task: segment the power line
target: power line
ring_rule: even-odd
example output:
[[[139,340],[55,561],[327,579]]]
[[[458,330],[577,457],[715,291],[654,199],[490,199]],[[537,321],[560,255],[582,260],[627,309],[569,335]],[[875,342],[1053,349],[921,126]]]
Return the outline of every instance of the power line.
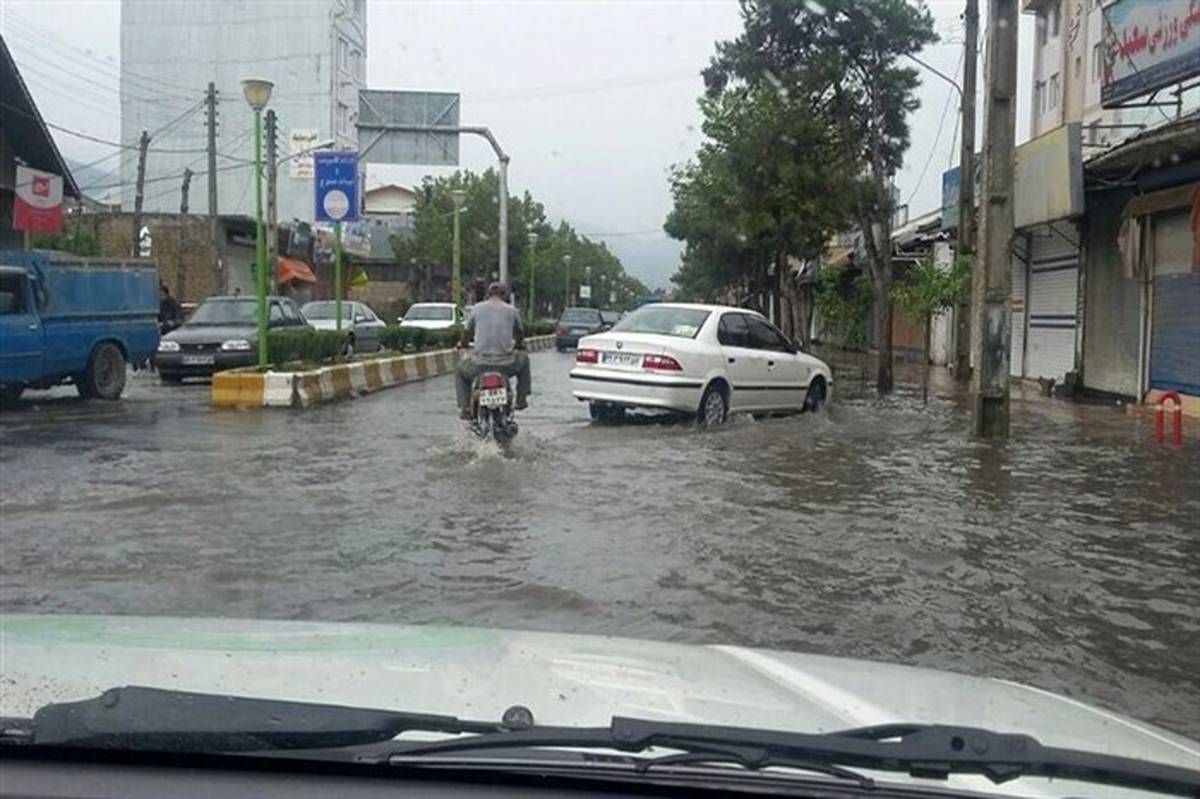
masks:
[[[10,11],[5,14],[5,23],[16,25],[20,32],[36,37],[57,47],[67,48],[63,54],[75,58],[77,62],[93,69],[98,65],[121,78],[132,83],[141,82],[148,84],[138,87],[164,94],[170,94],[155,85],[168,89],[181,91],[189,94],[195,90],[191,87],[182,86],[131,70],[127,67],[114,65],[111,61],[99,57],[82,48],[72,44],[54,32],[40,27]]]
[[[910,205],[922,186],[929,167],[937,150],[954,94],[953,91],[948,91],[941,118],[939,122],[935,138],[930,148],[929,154],[921,170],[914,188],[906,201],[905,205]],[[956,80],[962,65],[965,51],[961,51],[954,75]],[[951,80],[951,84],[955,84],[955,80]],[[961,97],[961,89],[957,90]]]
[[[50,122],[43,119],[42,121],[47,127],[81,139],[121,149],[138,150],[138,146],[112,141]],[[149,151],[164,154],[189,154],[206,151],[202,148],[191,148],[183,149],[167,148],[153,149]],[[38,117],[6,102],[0,101],[1,105],[30,119],[38,120]]]

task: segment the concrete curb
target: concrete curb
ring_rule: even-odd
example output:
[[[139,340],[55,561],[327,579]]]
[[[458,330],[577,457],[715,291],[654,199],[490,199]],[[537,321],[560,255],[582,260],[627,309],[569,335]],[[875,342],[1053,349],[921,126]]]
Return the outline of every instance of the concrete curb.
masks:
[[[365,394],[451,372],[459,363],[462,353],[452,349],[376,358],[300,372],[274,372],[260,373],[255,369],[234,370],[216,373],[212,378],[210,402],[213,407],[255,408],[260,407],[290,407],[303,408]],[[554,335],[531,337],[525,341],[530,352],[554,348]]]

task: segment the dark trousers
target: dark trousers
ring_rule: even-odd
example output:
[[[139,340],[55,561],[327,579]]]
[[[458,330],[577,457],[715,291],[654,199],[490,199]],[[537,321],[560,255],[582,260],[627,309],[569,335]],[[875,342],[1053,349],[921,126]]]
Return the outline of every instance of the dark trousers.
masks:
[[[480,363],[475,356],[467,355],[460,362],[456,369],[456,395],[459,411],[469,410],[471,388],[474,380],[479,374],[490,371],[495,371],[510,377],[517,376],[517,401],[522,404],[531,392],[531,370],[528,354],[522,351],[515,351],[510,360],[499,363]]]

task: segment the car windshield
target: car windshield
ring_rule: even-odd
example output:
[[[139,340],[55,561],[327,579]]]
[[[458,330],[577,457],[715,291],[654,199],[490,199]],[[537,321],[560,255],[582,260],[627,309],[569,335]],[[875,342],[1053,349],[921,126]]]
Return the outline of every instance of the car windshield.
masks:
[[[314,302],[305,304],[301,310],[306,319],[313,320],[333,320],[337,319],[336,302]],[[355,306],[350,303],[343,303],[341,313],[343,321],[352,320],[355,314]]]
[[[614,332],[647,333],[688,338],[695,338],[711,312],[705,310],[664,306],[643,307],[621,320],[612,328]]]
[[[255,300],[249,299],[220,299],[205,301],[198,306],[188,320],[188,325],[255,325],[257,317],[257,304]]]
[[[492,752],[505,769],[522,759],[537,774],[577,767],[696,794],[735,773],[752,789],[820,779],[819,793],[871,793],[834,766],[866,773],[888,797],[910,791],[1140,799],[1162,783],[1104,784],[991,764],[984,774],[937,774],[1002,753],[1075,749],[1200,770],[1200,0],[0,0],[0,794],[7,794],[6,750],[41,706],[129,686],[460,717],[483,723],[421,730],[343,714],[284,730],[306,714],[190,716],[129,703],[133,720],[244,724],[239,744],[321,742],[295,759],[341,756],[345,768],[377,770],[416,739],[548,727],[604,727],[612,718],[798,733],[856,730],[923,756],[900,773],[761,741],[690,741],[635,725],[605,753],[567,743]],[[166,735],[97,733],[90,744],[209,751],[203,731],[166,728]],[[387,769],[389,779],[448,773],[482,752],[454,751],[452,767]],[[103,702],[78,720],[110,719]]]
[[[453,306],[413,306],[404,316],[405,321],[453,321]]]
[[[569,309],[563,313],[560,321],[564,322],[593,323],[601,321],[601,317],[598,311],[590,309]]]

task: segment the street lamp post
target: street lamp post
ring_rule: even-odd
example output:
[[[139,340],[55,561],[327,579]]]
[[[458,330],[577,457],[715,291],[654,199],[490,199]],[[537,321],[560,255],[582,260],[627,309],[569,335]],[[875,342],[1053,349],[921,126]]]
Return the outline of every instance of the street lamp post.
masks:
[[[243,94],[254,113],[256,207],[256,264],[258,364],[260,370],[266,370],[268,360],[267,321],[267,298],[268,282],[267,277],[266,236],[263,212],[262,113],[270,99],[273,83],[267,80],[251,78],[242,80]]]
[[[528,289],[527,324],[532,325],[534,321],[536,312],[535,275],[536,267],[535,252],[539,234],[532,231],[528,233],[529,249],[529,274]]]
[[[570,254],[564,254],[563,259],[565,266],[566,279],[565,286],[564,310],[570,306],[570,267],[572,258]]]
[[[460,213],[465,195],[465,189],[455,189],[451,191],[451,196],[454,207],[453,220],[452,290],[452,300],[456,307],[456,318],[461,317],[461,252],[460,229]]]

